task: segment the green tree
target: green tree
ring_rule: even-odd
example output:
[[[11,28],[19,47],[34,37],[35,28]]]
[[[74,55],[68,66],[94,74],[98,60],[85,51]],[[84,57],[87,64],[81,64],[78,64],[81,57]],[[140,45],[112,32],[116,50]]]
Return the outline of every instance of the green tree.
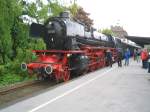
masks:
[[[44,20],[48,18],[48,14],[46,13],[48,13],[48,9],[47,5],[43,4],[42,0],[37,0],[34,2],[29,2],[29,3],[25,0],[23,0],[22,5],[23,3],[23,15],[27,15],[35,19],[36,19],[37,22],[40,23],[44,21]]]
[[[44,23],[49,17],[50,16],[57,16],[60,12],[64,11],[65,7],[64,7],[61,5],[60,4],[58,1],[59,0],[53,0],[52,2],[49,0],[48,0],[48,4],[45,4],[41,1],[43,0],[36,0],[36,2],[29,3],[25,3],[24,6],[24,14],[26,14],[31,17],[37,19],[35,20],[39,23]]]
[[[89,30],[90,28],[93,24],[93,20],[89,17],[90,14],[85,11],[82,7],[79,7],[76,14],[73,18],[76,20],[78,20],[86,25]]]
[[[113,33],[111,29],[105,28],[107,29],[100,30],[98,31],[106,35],[110,35],[114,36],[116,34]]]
[[[80,7],[75,3],[72,4],[72,5],[68,7],[68,9],[74,18],[76,16]]]
[[[2,63],[6,63],[7,61],[7,59],[10,55],[12,46],[11,39],[11,29],[13,25],[14,21],[15,14],[18,12],[15,12],[16,5],[14,4],[18,4],[16,2],[18,1],[14,0],[1,0],[0,3],[0,35],[1,33],[0,38],[0,47],[1,51]]]
[[[17,54],[18,54],[17,49],[20,48],[24,50],[25,49],[27,49],[28,44],[27,40],[29,39],[29,27],[21,22],[20,21],[16,21],[16,22],[13,27],[12,40],[12,57],[13,59],[16,58]]]
[[[66,7],[61,5],[59,1],[57,0],[53,0],[53,2],[50,1],[52,0],[48,0],[48,6],[50,13],[49,11],[51,17],[52,16],[58,16],[60,12],[64,12],[62,11],[66,10]]]

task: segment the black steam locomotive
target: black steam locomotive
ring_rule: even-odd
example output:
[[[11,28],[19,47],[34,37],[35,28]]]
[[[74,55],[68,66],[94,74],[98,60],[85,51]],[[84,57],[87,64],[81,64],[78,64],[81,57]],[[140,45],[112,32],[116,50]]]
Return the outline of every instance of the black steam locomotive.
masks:
[[[34,23],[31,25],[30,32],[31,36],[36,37],[43,37],[46,44],[48,50],[54,49],[61,50],[74,50],[79,49],[80,45],[89,45],[96,46],[113,47],[114,49],[115,45],[114,40],[112,36],[107,36],[98,32],[97,32],[92,29],[88,31],[86,27],[81,23],[75,21],[70,18],[68,12],[64,12],[59,14],[61,15],[58,17],[53,17],[47,20],[47,22],[43,25]]]
[[[124,52],[128,47],[130,49],[131,53],[132,54],[135,48],[139,48],[140,47],[135,44],[131,44],[111,35],[107,36],[96,31],[92,29],[88,30],[87,29],[85,25],[79,22],[73,20],[69,17],[69,13],[67,12],[62,12],[58,17],[54,17],[50,18],[46,21],[44,25],[35,23],[32,23],[30,29],[30,35],[37,38],[41,36],[46,44],[47,50],[34,50],[34,53],[37,53],[37,58],[38,56],[37,62],[32,62],[28,64],[22,64],[22,68],[28,69],[29,72],[34,72],[38,73],[37,77],[38,76],[44,77],[53,76],[58,80],[59,80],[63,77],[65,81],[69,80],[70,74],[82,74],[83,72],[92,71],[105,66],[106,64],[107,66],[107,61],[105,57],[106,51],[108,49],[112,51],[113,55],[114,56],[116,60],[116,56],[117,50],[115,49],[120,49]]]

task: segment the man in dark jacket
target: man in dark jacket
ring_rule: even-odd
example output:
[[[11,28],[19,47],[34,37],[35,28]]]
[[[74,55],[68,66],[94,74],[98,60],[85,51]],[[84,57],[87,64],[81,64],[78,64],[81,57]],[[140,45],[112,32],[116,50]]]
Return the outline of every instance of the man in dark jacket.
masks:
[[[122,67],[122,54],[121,49],[118,49],[117,56],[118,67]]]
[[[112,54],[109,48],[106,52],[106,58],[109,66],[112,67]]]

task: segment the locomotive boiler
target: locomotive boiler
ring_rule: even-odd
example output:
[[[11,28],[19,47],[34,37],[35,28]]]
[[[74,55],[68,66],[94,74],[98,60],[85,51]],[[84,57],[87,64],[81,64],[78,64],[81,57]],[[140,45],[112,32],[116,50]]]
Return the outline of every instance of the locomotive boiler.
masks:
[[[68,12],[62,12],[58,17],[54,17],[50,18],[46,21],[44,25],[34,23],[31,25],[30,32],[31,36],[36,37],[42,37],[46,43],[47,49],[68,50],[74,50],[79,49],[80,45],[87,45],[98,46],[113,47],[115,46],[113,40],[114,39],[110,36],[107,36],[99,33],[99,32],[94,31],[92,27],[90,30],[87,30],[86,26],[83,24],[79,22],[75,21],[71,19]]]

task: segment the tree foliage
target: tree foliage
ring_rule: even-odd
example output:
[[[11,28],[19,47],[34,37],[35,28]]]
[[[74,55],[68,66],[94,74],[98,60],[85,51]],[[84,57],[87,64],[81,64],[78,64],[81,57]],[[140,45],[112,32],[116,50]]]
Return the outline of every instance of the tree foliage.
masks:
[[[50,11],[50,16],[58,16],[60,12],[62,12],[66,9],[64,5],[63,7],[58,1],[59,0],[54,0],[53,2],[49,2],[51,1],[49,0],[48,6]]]
[[[89,15],[91,15],[85,11],[82,7],[79,7],[77,10],[77,12],[74,17],[75,20],[79,20],[83,23],[89,28],[93,25],[93,21],[94,20],[90,19]]]
[[[6,0],[2,1],[2,0],[0,2],[0,34],[1,32],[0,39],[0,50],[3,64],[4,63],[6,63],[8,58],[9,58],[11,54],[12,42],[12,38],[11,34],[15,21],[17,18],[17,17],[20,13],[20,7],[18,5],[18,1],[16,0]]]
[[[72,5],[68,7],[68,9],[74,18],[76,16],[80,7],[75,3],[73,4]]]
[[[104,34],[106,35],[110,35],[114,36],[114,34],[112,30],[107,28],[106,29],[100,30],[99,31]]]
[[[84,24],[86,25],[86,27],[90,29],[90,28],[93,24],[93,20],[88,16],[91,14],[87,13],[82,7],[80,7],[76,2],[75,0],[74,3],[68,7],[68,9],[71,13],[74,20],[79,21]]]
[[[23,5],[23,10],[24,8],[23,12],[24,14],[29,16],[35,19],[36,19],[37,23],[45,22],[43,21],[46,20],[48,17],[48,13],[47,15],[48,11],[48,5],[43,4],[42,0],[36,0],[36,2],[28,3],[24,1],[25,3]]]
[[[23,13],[24,8],[22,0],[1,0],[0,3],[0,85],[6,84],[23,80],[23,79],[22,75],[16,75],[20,73],[20,63],[23,61],[29,60],[29,59],[31,52],[34,48],[37,49],[44,49],[45,44],[44,43],[42,40],[37,40],[36,42],[29,38],[29,26],[26,24],[24,24],[20,17]]]

